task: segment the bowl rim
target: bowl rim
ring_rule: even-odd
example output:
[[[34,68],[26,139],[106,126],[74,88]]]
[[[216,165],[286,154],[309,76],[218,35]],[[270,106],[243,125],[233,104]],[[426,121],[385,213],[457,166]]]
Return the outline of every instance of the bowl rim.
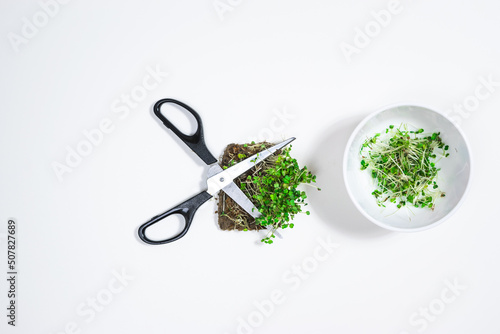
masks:
[[[473,173],[473,159],[469,142],[461,128],[443,112],[438,111],[438,109],[424,104],[410,102],[408,103],[393,103],[379,108],[367,115],[356,127],[351,134],[345,148],[343,158],[343,174],[344,184],[351,200],[360,213],[371,222],[381,227],[392,231],[401,232],[415,232],[427,230],[441,224],[452,216],[463,204],[470,190]],[[360,131],[363,126],[370,120],[377,115],[383,112],[398,107],[417,107],[426,109],[439,115],[451,123],[462,137],[464,141],[469,157],[469,173],[466,187],[458,203],[443,217],[435,222],[425,226],[414,228],[400,228],[389,225],[370,216],[359,204],[355,199],[354,195],[351,190],[347,180],[347,162],[349,150],[353,142],[355,137]]]

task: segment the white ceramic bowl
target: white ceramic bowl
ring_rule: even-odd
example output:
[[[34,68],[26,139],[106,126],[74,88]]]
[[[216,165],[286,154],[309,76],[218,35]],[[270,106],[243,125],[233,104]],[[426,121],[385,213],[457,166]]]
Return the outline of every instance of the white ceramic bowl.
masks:
[[[444,115],[426,107],[413,105],[397,105],[383,108],[367,116],[357,127],[352,134],[347,144],[344,156],[343,167],[344,179],[348,194],[360,212],[367,218],[374,223],[389,230],[405,232],[421,231],[438,225],[454,214],[464,200],[469,188],[471,176],[471,158],[467,141],[461,130],[457,127]],[[441,168],[438,174],[438,180],[439,188],[446,193],[445,197],[436,199],[435,209],[433,211],[427,208],[404,207],[398,210],[391,202],[386,208],[378,206],[372,192],[376,187],[375,180],[367,170],[360,170],[360,147],[365,140],[378,132],[383,133],[389,125],[399,126],[402,122],[417,128],[422,128],[427,132],[440,132],[442,140],[449,146],[449,157],[441,159],[436,166]]]

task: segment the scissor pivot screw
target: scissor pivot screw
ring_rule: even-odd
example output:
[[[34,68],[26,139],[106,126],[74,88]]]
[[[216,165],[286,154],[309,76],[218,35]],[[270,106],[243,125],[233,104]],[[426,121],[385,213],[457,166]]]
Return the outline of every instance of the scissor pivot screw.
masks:
[[[224,182],[224,178],[222,176],[220,179],[220,182]]]

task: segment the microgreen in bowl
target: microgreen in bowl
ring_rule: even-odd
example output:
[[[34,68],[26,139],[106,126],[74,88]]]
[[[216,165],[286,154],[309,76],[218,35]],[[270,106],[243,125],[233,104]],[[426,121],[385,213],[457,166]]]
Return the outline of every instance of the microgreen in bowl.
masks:
[[[387,201],[396,204],[398,209],[410,204],[418,208],[427,208],[434,210],[436,199],[445,196],[445,192],[439,189],[437,182],[439,168],[435,165],[441,158],[450,156],[448,152],[449,146],[442,141],[439,132],[425,133],[424,129],[408,130],[408,125],[403,123],[398,127],[391,125],[385,130],[385,134],[377,133],[364,141],[360,148],[361,170],[367,170],[376,181],[377,187],[372,193],[379,206],[386,207]]]

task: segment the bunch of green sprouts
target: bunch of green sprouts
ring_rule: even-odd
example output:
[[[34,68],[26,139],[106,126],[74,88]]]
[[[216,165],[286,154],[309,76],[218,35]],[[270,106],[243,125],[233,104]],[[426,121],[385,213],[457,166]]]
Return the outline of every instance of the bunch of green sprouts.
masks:
[[[429,208],[434,210],[436,199],[445,196],[444,192],[438,189],[437,178],[440,168],[436,168],[436,164],[442,157],[448,157],[449,146],[442,141],[439,132],[425,134],[423,129],[409,130],[407,124],[402,124],[397,128],[390,124],[384,135],[377,133],[363,143],[360,150],[361,160],[361,169],[370,171],[377,184],[377,189],[372,192],[379,206],[385,207],[385,202],[395,203],[398,209],[406,205],[410,204],[418,208]]]
[[[309,171],[306,166],[301,168],[295,159],[290,156],[291,146],[288,146],[261,162],[257,163],[250,173],[243,178],[239,180],[240,187],[247,197],[251,199],[254,204],[261,214],[256,220],[256,224],[266,228],[270,227],[268,233],[261,241],[268,244],[272,244],[277,229],[293,228],[294,224],[291,221],[297,213],[303,212],[303,207],[309,205],[304,201],[307,197],[306,192],[296,188],[301,184],[310,184],[316,182],[316,176]],[[261,151],[270,147],[270,144],[256,144],[254,143],[242,145],[252,150]],[[246,154],[238,154],[237,159],[232,159],[228,166],[230,166],[246,158]],[[310,211],[305,211],[305,214],[310,215]]]

